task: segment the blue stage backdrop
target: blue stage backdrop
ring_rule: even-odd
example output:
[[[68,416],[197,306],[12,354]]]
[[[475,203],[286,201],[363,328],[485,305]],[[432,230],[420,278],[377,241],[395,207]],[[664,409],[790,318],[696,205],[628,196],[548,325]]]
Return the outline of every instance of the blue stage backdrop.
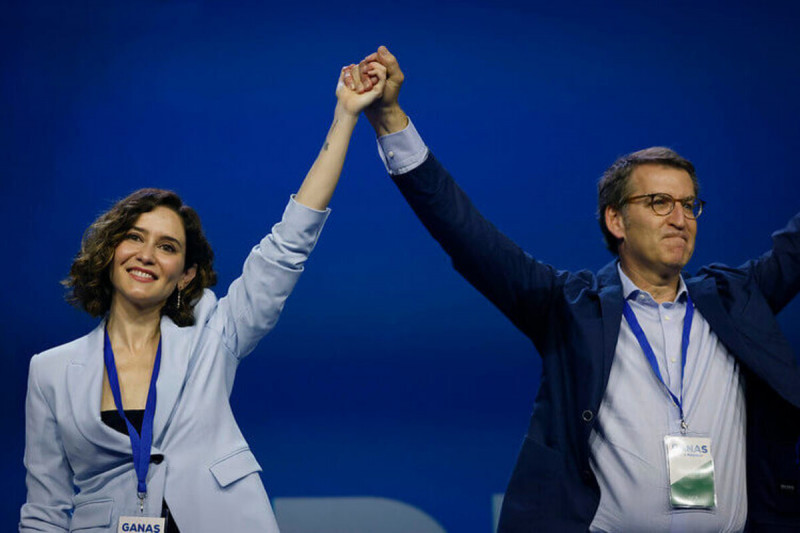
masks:
[[[0,319],[4,370],[0,517],[4,530],[12,530],[24,499],[24,401],[28,361],[33,354],[86,333],[97,322],[66,305],[60,286],[86,226],[115,200],[144,185],[175,189],[200,212],[217,256],[218,294],[235,278],[248,251],[279,217],[320,147],[331,118],[338,69],[385,44],[397,55],[408,78],[400,99],[426,141],[489,218],[536,257],[564,269],[598,268],[610,260],[595,220],[595,179],[618,155],[652,145],[669,145],[696,163],[707,204],[690,270],[713,260],[737,265],[769,248],[771,235],[798,210],[797,155],[800,151],[800,9],[796,3],[709,3],[569,2],[567,7],[536,1],[292,3],[142,0],[80,2],[6,1],[0,16],[0,149],[4,298]],[[526,428],[539,381],[540,362],[533,346],[455,272],[386,177],[367,120],[357,126],[332,215],[277,328],[241,366],[232,399],[237,418],[263,468],[262,476],[285,531],[493,532],[495,513]],[[800,307],[795,301],[780,318],[793,345],[800,349]]]

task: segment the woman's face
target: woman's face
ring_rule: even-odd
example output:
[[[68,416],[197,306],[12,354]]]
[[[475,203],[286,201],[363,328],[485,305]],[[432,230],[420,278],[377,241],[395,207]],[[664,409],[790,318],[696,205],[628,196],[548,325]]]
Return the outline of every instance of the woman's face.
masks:
[[[112,299],[112,309],[114,304],[126,303],[142,311],[161,308],[177,286],[184,288],[194,277],[196,270],[194,266],[184,270],[186,250],[186,236],[182,220],[178,214],[170,208],[159,206],[149,212],[141,214],[134,224],[126,233],[115,249],[110,276],[114,291]]]

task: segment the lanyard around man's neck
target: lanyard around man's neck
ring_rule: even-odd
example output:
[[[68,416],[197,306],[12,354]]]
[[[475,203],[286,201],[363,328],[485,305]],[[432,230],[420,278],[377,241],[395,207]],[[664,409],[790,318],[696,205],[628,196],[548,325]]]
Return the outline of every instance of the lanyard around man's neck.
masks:
[[[666,390],[679,410],[681,422],[681,433],[685,434],[688,428],[683,407],[683,392],[684,376],[694,310],[693,301],[686,291],[686,310],[683,324],[681,353],[682,357],[681,366],[681,376],[680,397],[675,395],[666,384],[663,378],[654,352],[628,301],[624,301],[623,314],[642,349],[644,354],[655,374]]]

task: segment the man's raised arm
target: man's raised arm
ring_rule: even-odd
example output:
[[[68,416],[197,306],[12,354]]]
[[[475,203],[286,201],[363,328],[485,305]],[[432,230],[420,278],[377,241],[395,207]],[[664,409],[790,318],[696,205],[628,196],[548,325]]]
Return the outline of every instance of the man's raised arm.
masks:
[[[399,106],[398,97],[404,77],[396,58],[382,45],[378,51],[367,56],[360,65],[380,63],[387,70],[383,94],[363,111],[377,133],[379,153],[389,173],[415,213],[429,232],[451,258],[455,269],[492,302],[531,338],[538,338],[545,327],[552,286],[557,283],[555,271],[551,267],[535,261],[511,240],[483,217],[441,164],[433,157],[411,121]],[[345,74],[343,82],[357,92],[370,90],[373,81],[369,68],[363,67]],[[367,74],[360,76],[358,70]]]

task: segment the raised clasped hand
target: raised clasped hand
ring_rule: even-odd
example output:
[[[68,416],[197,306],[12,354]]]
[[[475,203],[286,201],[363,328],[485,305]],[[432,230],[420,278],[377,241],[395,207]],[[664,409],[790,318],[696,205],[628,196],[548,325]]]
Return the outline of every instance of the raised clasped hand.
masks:
[[[336,90],[336,95],[342,108],[350,114],[357,115],[376,100],[382,96],[386,81],[386,67],[376,61],[357,65],[352,64],[342,68]]]
[[[404,76],[394,55],[384,46],[380,46],[377,51],[370,54],[366,57],[356,66],[352,65],[345,67],[343,81],[349,89],[360,93],[372,90],[374,84],[381,83],[381,89],[380,96],[363,109],[378,137],[400,131],[408,125],[409,119],[399,106],[398,100],[399,92],[404,80]]]

